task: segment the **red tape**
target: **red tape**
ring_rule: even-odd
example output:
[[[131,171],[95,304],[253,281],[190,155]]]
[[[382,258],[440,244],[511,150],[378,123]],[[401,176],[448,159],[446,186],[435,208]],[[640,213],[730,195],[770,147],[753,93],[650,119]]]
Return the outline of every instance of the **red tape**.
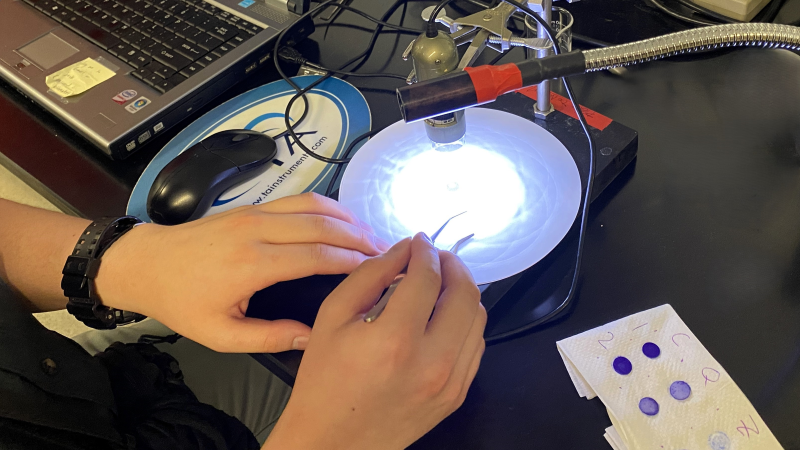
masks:
[[[602,131],[614,121],[612,119],[585,107],[581,105],[581,109],[589,125],[601,131]],[[572,103],[569,99],[554,92],[551,92],[551,102],[555,109],[575,119],[578,118]],[[536,85],[524,88],[515,91],[537,101],[537,86]]]
[[[521,73],[516,64],[511,63],[498,66],[491,66],[487,65],[476,67],[468,67],[464,69],[469,75],[475,88],[478,103],[481,104],[495,100],[499,95],[516,90],[522,87],[522,78]]]

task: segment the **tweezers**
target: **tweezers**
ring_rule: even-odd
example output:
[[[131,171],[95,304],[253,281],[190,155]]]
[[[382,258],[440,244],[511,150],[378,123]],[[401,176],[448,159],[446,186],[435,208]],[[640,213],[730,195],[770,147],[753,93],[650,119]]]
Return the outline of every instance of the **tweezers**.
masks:
[[[389,300],[406,274],[406,270],[404,268],[403,272],[397,275],[391,284],[384,292],[379,300],[367,313],[364,317],[365,322],[370,323],[376,320],[381,314],[387,305]],[[450,218],[431,236],[431,242],[434,243],[436,239],[452,219],[465,213],[465,211]],[[453,253],[457,252],[461,245],[473,237],[474,233],[460,239],[448,250]]]

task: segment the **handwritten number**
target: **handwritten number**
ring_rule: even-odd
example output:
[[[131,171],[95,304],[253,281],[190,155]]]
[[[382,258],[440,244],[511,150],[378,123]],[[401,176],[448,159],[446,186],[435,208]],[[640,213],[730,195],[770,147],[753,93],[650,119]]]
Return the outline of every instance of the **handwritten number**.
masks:
[[[676,333],[678,334],[674,334],[671,339],[676,346],[680,346],[679,345],[676,341],[676,337],[679,336],[684,336],[688,339],[692,339],[686,334],[682,333]]]
[[[721,376],[720,372],[712,368],[704,367],[701,372],[705,380],[705,386],[709,382],[718,382]]]
[[[599,339],[598,342],[606,351],[607,349],[607,347],[602,343],[605,342],[609,342],[613,340],[614,338],[614,337],[613,333],[609,332],[606,332],[611,336],[610,339]]]
[[[757,435],[761,433],[760,432],[751,414],[749,417],[755,428],[754,429],[747,426],[743,420],[740,421],[743,426],[737,427],[737,431],[739,431],[742,435],[747,437],[749,439],[751,431]]]

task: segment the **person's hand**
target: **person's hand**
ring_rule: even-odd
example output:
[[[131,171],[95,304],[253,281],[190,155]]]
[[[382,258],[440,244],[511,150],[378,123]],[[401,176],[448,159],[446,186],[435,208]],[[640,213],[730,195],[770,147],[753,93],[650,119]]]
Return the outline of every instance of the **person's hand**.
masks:
[[[348,210],[334,201],[315,194],[302,194],[273,201],[262,205],[240,208],[176,226],[141,225],[126,234],[105,253],[95,283],[96,291],[105,305],[153,317],[176,332],[217,351],[232,352],[273,352],[304,348],[311,330],[306,325],[290,320],[268,321],[245,317],[249,299],[255,292],[278,282],[319,274],[350,273],[363,261],[388,249],[389,245],[378,238]]]
[[[288,404],[263,449],[270,450],[402,449],[411,444],[461,405],[476,374],[485,347],[483,332],[486,322],[486,313],[480,302],[480,294],[469,271],[458,258],[449,252],[438,252],[424,235],[417,235],[414,239],[401,241],[385,254],[363,263],[326,299],[320,310]],[[363,317],[394,278],[407,265],[407,274],[389,301],[382,315],[373,322],[365,324]]]

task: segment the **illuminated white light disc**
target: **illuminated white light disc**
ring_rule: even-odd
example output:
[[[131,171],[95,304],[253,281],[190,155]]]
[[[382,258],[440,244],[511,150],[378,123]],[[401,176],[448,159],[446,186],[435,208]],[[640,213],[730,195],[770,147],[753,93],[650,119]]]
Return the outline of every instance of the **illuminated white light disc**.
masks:
[[[464,236],[475,232],[474,237],[459,248],[458,254],[469,268],[478,284],[484,284],[511,276],[533,265],[546,255],[560,242],[575,220],[581,199],[581,183],[577,168],[567,149],[551,134],[528,120],[506,112],[481,108],[472,108],[467,111],[467,129],[466,144],[458,150],[447,152],[434,150],[426,135],[423,123],[395,123],[371,139],[361,148],[345,170],[340,189],[340,202],[373,227],[377,235],[393,243],[421,231],[431,235],[449,218],[463,211],[468,212],[452,220],[437,239],[436,246],[446,250]]]

